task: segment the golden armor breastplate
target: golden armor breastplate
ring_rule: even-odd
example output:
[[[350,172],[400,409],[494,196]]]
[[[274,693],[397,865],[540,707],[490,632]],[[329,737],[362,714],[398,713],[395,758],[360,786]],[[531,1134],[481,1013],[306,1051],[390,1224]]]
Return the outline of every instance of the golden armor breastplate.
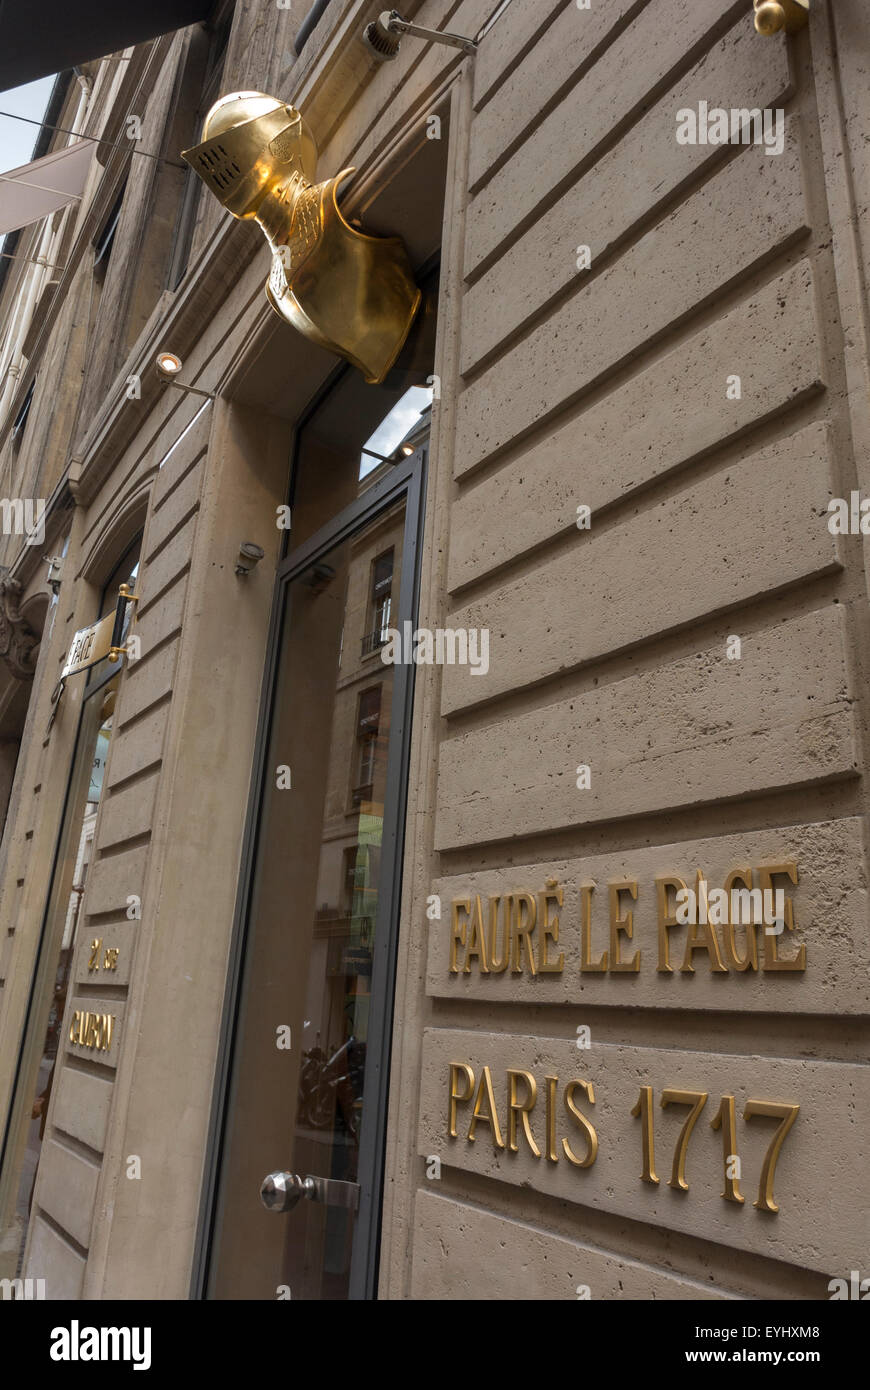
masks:
[[[315,145],[298,111],[260,93],[239,93],[220,99],[206,117],[203,143],[182,155],[234,217],[257,220],[270,243],[274,259],[265,292],[273,309],[307,338],[351,361],[373,385],[384,379],[405,341],[421,300],[402,240],[398,237],[371,237],[348,224],[337,205],[337,188],[353,169],[318,184],[312,183],[316,157]]]

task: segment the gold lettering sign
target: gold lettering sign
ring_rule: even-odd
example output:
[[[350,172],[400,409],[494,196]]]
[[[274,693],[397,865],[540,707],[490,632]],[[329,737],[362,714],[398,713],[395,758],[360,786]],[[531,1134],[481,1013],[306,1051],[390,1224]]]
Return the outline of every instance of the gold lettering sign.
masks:
[[[110,1051],[115,1022],[115,1015],[106,1013],[100,1014],[88,1011],[74,1010],[69,1031],[69,1039],[72,1044],[96,1051]]]
[[[644,949],[635,938],[635,907],[643,891],[636,878],[613,878],[596,900],[597,883],[588,880],[579,885],[579,921],[573,924],[580,946],[581,975],[634,975],[654,968],[659,975],[694,974],[700,969],[716,975],[806,971],[807,947],[801,942],[791,954],[782,954],[782,939],[795,931],[794,905],[786,890],[798,883],[798,862],[785,860],[775,863],[737,866],[726,875],[722,886],[710,884],[700,867],[693,875],[658,874],[654,881],[657,929],[655,939]],[[558,949],[565,895],[556,879],[548,879],[544,891],[517,890],[505,894],[475,895],[451,901],[448,973],[456,975],[509,973],[529,977],[564,973],[565,953]],[[596,903],[601,900],[601,908],[596,929]]]
[[[103,943],[101,938],[94,938],[91,943],[87,968],[89,973],[103,969],[107,971],[114,971],[117,967],[118,958],[120,953],[120,947],[108,947],[102,952]]]
[[[66,663],[61,674],[61,680],[86,668],[106,656],[110,650],[115,618],[114,611],[98,622],[76,632],[72,640]]]
[[[512,1154],[520,1153],[558,1164],[561,1153],[574,1168],[588,1170],[595,1164],[599,1149],[598,1132],[576,1098],[580,1097],[590,1108],[597,1101],[592,1082],[574,1076],[562,1090],[562,1109],[574,1125],[560,1137],[557,1124],[559,1079],[556,1075],[544,1076],[543,1155],[534,1129],[541,1126],[538,1083],[534,1075],[525,1069],[505,1068],[503,1084],[497,1085],[490,1065],[483,1065],[477,1087],[474,1067],[466,1061],[448,1063],[448,1139],[460,1139],[460,1105],[465,1142],[475,1143],[478,1123],[485,1122],[493,1148]],[[781,1149],[800,1112],[799,1103],[747,1098],[743,1112],[744,1124],[757,1117],[778,1119],[758,1175],[758,1195],[753,1205],[757,1210],[776,1214],[780,1210],[774,1198],[775,1169]],[[691,1135],[707,1105],[709,1092],[667,1087],[660,1089],[660,1107],[685,1106],[686,1115],[674,1148],[668,1185],[678,1193],[689,1193],[690,1185],[686,1175]],[[714,1131],[722,1130],[723,1200],[743,1206],[745,1199],[739,1188],[741,1169],[737,1117],[734,1094],[724,1094],[710,1124]],[[645,1084],[629,1114],[641,1120],[641,1181],[655,1186],[661,1182],[655,1171],[655,1089]],[[586,1150],[576,1151],[578,1131]],[[499,1113],[499,1100],[502,1105],[503,1125]]]

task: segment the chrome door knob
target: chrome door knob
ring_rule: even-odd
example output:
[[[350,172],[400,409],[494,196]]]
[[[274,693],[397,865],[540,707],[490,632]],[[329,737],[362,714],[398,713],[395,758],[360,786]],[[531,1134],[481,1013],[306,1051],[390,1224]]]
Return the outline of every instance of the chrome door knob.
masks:
[[[306,1178],[287,1172],[279,1171],[268,1174],[260,1186],[260,1201],[269,1211],[284,1212],[293,1209],[302,1198],[314,1196],[314,1184],[311,1178]]]

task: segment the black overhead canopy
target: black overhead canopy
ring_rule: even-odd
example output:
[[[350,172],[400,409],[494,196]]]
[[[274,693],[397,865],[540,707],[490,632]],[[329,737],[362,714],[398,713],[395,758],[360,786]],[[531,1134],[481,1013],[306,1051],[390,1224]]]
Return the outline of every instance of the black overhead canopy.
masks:
[[[0,92],[104,56],[207,18],[213,9],[215,0],[0,0]]]

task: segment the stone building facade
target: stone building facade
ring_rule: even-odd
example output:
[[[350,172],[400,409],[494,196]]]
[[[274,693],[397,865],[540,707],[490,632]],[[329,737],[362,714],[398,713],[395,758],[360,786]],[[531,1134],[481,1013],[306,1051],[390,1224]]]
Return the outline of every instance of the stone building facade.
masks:
[[[409,0],[402,11],[419,25],[480,38],[476,55],[410,37],[382,64],[360,38],[380,3],[330,0],[301,44],[298,7],[225,2],[199,23],[60,75],[36,153],[64,147],[72,132],[99,140],[83,199],[7,240],[0,292],[0,489],[9,501],[0,550],[0,874],[0,1277],[45,1279],[49,1299],[285,1298],[821,1299],[865,1259],[868,964],[867,853],[868,597],[865,534],[833,525],[830,501],[870,495],[868,19],[859,0],[812,0],[807,28],[767,38],[755,32],[749,0]],[[265,91],[300,109],[319,146],[318,179],[354,165],[341,207],[349,224],[403,238],[425,305],[391,376],[375,387],[278,321],[263,295],[271,258],[256,228],[230,218],[180,160],[217,96]],[[75,635],[113,612],[122,582],[133,592],[121,658],[60,679]],[[488,634],[488,660],[384,662],[388,632]],[[325,1185],[284,1213],[262,1205],[258,1185],[270,1170],[312,1175]],[[775,914],[736,921],[731,890],[782,892]],[[42,502],[40,535],[23,535],[12,500]],[[160,350],[181,358],[180,390],[154,372]],[[248,574],[237,572],[243,543],[264,551]]]

